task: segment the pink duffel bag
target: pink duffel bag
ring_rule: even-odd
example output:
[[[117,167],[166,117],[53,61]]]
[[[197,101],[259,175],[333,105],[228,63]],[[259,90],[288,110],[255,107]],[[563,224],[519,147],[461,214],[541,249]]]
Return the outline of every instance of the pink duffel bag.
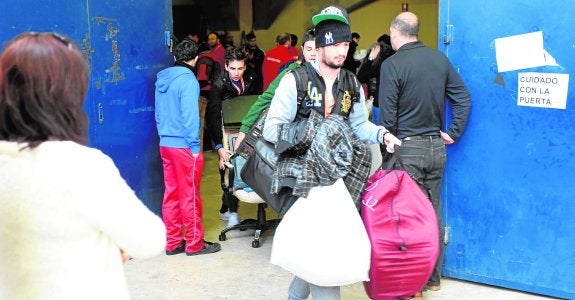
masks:
[[[394,299],[411,296],[423,289],[432,272],[439,253],[439,237],[437,220],[432,203],[406,171],[402,170],[390,170],[398,156],[393,155],[386,167],[379,170],[369,178],[362,199],[361,215],[371,242],[371,264],[369,273],[370,281],[363,282],[365,289],[370,299]]]

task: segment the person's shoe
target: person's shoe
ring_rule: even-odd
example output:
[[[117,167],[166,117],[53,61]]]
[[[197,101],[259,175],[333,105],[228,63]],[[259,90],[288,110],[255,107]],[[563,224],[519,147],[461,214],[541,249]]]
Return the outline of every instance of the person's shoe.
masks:
[[[185,252],[185,240],[183,240],[180,245],[176,248],[172,250],[167,250],[165,251],[166,255],[174,255],[179,254]]]
[[[432,291],[439,291],[441,288],[442,287],[438,284],[428,283],[426,286],[427,290]]]
[[[186,252],[186,255],[189,256],[193,256],[197,255],[208,254],[217,252],[221,250],[221,245],[218,243],[212,242],[208,242],[204,240],[204,246],[202,250],[195,252]]]
[[[231,212],[233,213],[229,213],[229,219],[228,217],[227,227],[231,227],[236,225],[239,224],[240,220],[239,216],[237,212]]]
[[[423,294],[422,292],[418,292],[412,297],[408,299],[417,300],[421,300],[425,299],[423,298]]]
[[[219,218],[224,221],[227,221],[229,219],[230,213],[229,211],[224,212],[226,213],[221,213],[220,211],[219,216]]]

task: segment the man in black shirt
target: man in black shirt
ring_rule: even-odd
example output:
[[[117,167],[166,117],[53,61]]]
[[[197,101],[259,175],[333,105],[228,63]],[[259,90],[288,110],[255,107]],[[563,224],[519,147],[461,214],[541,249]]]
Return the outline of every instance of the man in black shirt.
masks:
[[[442,177],[446,159],[445,144],[451,144],[459,139],[466,125],[469,116],[471,99],[470,94],[464,83],[445,55],[426,46],[418,40],[419,25],[417,16],[409,12],[405,12],[398,15],[392,22],[390,30],[391,44],[396,53],[383,62],[381,68],[379,93],[380,123],[402,140],[402,145],[398,151],[405,168],[414,178],[433,203],[440,228],[440,254],[432,275],[428,282],[428,290],[439,290],[441,271],[443,260],[443,228],[440,192]],[[445,97],[451,102],[452,119],[447,130],[443,132]]]

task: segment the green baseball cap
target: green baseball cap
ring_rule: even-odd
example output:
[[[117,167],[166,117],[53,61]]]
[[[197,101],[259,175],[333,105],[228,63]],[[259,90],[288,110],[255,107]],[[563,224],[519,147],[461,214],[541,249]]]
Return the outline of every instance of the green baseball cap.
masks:
[[[323,21],[330,20],[334,20],[342,22],[349,25],[350,23],[348,15],[346,9],[340,6],[336,5],[331,5],[326,7],[321,10],[319,14],[314,15],[312,18],[312,22],[314,26]]]

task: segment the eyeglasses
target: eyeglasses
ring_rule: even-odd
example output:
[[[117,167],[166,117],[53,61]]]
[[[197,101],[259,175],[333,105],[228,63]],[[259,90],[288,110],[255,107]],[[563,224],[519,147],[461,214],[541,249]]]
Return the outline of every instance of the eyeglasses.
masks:
[[[63,44],[68,48],[71,50],[75,47],[72,41],[66,37],[57,33],[53,32],[26,32],[20,35],[21,37],[26,36],[50,36],[57,40]]]

